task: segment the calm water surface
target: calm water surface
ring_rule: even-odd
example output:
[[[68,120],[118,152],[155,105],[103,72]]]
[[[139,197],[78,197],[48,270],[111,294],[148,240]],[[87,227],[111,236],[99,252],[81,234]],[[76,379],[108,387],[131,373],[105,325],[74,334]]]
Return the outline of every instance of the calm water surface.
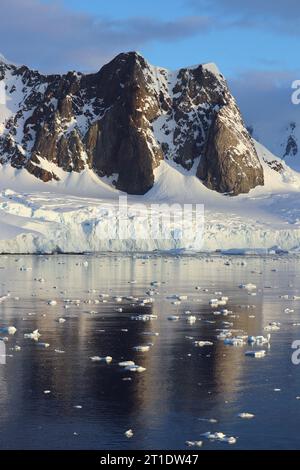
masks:
[[[246,258],[247,266],[243,265],[244,258],[233,257],[227,266],[225,257],[100,256],[0,256],[0,295],[11,294],[0,305],[0,327],[14,325],[18,332],[8,338],[6,365],[0,365],[0,449],[186,449],[186,440],[201,440],[201,433],[220,431],[238,438],[235,445],[204,440],[203,449],[300,449],[300,367],[291,363],[292,342],[300,337],[300,300],[284,300],[281,295],[300,295],[300,259],[290,257]],[[265,334],[264,327],[272,321],[281,322],[280,330],[272,333],[270,349],[262,360],[244,356],[250,346],[238,347],[227,346],[216,338],[220,329],[228,327],[253,335]],[[215,316],[208,300],[219,296],[216,292],[229,297],[227,309],[234,313]],[[132,360],[147,369],[143,374],[124,372],[117,364],[123,360]],[[33,340],[23,338],[25,334],[38,328],[42,335],[39,340],[51,344],[47,349],[40,348]],[[158,319],[147,322],[133,321],[131,316],[146,313],[157,315]],[[250,282],[257,285],[256,295],[250,295],[238,285]],[[92,362],[90,356],[108,356],[114,358],[111,364]],[[155,289],[153,304],[140,305],[149,289]],[[154,342],[147,353],[134,352],[133,346]],[[206,340],[214,342],[213,346],[195,347],[192,340]],[[198,318],[195,324],[189,324],[184,313],[188,309]],[[187,299],[176,305],[171,297],[176,294],[187,295]],[[242,412],[254,413],[255,418],[247,421],[236,416]],[[135,432],[132,439],[125,438],[124,432],[130,428]],[[173,322],[168,320],[169,315],[180,315],[179,321]],[[158,332],[158,337],[145,336],[144,332]],[[58,301],[56,306],[47,305],[51,299]],[[81,301],[77,304],[66,303],[66,299]],[[66,318],[65,324],[57,322],[60,317]],[[108,294],[105,303],[99,294]],[[15,344],[21,346],[21,351],[14,351]],[[293,313],[285,313],[285,308],[294,309]],[[151,287],[153,280],[161,284]],[[204,420],[216,419],[216,424]],[[124,299],[131,296],[140,300]],[[123,297],[118,303],[115,296]]]

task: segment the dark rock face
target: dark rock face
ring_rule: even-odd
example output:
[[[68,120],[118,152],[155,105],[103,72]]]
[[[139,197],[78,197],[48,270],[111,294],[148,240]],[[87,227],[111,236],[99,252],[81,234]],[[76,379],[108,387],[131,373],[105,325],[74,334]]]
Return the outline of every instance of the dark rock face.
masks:
[[[291,122],[288,127],[287,130],[288,135],[287,138],[285,145],[284,153],[283,155],[283,159],[290,156],[295,157],[298,153],[298,148],[296,136],[295,137],[296,124],[295,122]]]
[[[253,144],[249,136],[244,127],[238,110],[225,105],[215,115],[214,120],[210,129],[205,151],[198,168],[197,173],[198,177],[204,181],[208,188],[233,195],[237,195],[241,193],[247,193],[252,188],[264,184],[263,170],[259,161]]]
[[[18,67],[0,62],[0,80],[4,80],[7,95],[13,104],[13,111],[5,119],[0,128],[0,163],[10,162],[15,168],[24,168],[45,182],[59,177],[55,174],[55,165],[68,172],[79,172],[88,166],[100,176],[111,176],[117,188],[132,194],[144,194],[153,186],[155,169],[163,158],[172,160],[189,170],[200,160],[197,175],[209,188],[234,194],[247,191],[259,184],[263,184],[263,171],[248,133],[243,124],[239,111],[223,77],[211,65],[185,69],[172,73],[167,70],[150,66],[140,55],[133,52],[119,55],[96,74],[84,75],[73,72],[63,75],[42,75],[25,67]]]

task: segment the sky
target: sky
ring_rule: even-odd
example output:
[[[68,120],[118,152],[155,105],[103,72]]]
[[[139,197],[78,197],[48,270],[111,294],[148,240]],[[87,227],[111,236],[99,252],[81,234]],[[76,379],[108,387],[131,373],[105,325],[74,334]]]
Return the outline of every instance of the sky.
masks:
[[[248,120],[263,112],[264,102],[272,103],[272,113],[277,112],[289,116],[297,111],[290,106],[290,89],[292,80],[300,79],[300,63],[298,57],[300,42],[300,0],[11,0],[1,0],[0,52],[10,61],[36,68],[44,72],[64,72],[71,69],[85,72],[98,70],[101,66],[122,51],[137,50],[152,64],[174,69],[199,63],[215,62],[228,80]]]

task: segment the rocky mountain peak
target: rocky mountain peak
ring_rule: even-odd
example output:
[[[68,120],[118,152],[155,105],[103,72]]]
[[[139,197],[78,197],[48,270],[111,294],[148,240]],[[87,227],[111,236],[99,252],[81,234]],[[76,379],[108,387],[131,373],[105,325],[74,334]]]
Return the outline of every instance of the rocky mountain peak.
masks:
[[[154,185],[154,171],[162,159],[172,160],[189,171],[194,167],[198,177],[211,189],[233,195],[248,191],[252,188],[263,183],[263,171],[251,139],[225,80],[213,63],[172,71],[150,65],[142,56],[135,52],[121,53],[96,73],[86,75],[75,72],[59,75],[43,75],[24,66],[18,67],[4,62],[0,63],[0,79],[5,85],[7,104],[1,109],[0,122],[0,160],[2,164],[8,162],[16,168],[25,168],[31,173],[45,181],[58,178],[54,168],[59,167],[66,171],[80,171],[89,166],[100,176],[110,176],[117,188],[132,194],[144,194]]]

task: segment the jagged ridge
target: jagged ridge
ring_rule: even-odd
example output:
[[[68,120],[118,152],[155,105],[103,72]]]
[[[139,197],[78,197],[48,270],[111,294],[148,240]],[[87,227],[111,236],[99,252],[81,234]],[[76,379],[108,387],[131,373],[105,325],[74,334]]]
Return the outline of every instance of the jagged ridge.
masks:
[[[80,73],[70,72],[64,75],[43,75],[24,66],[18,67],[0,61],[0,80],[4,81],[8,100],[0,124],[0,163],[10,162],[16,168],[24,168],[45,182],[59,177],[47,163],[51,162],[67,171],[81,172],[86,166],[93,169],[99,176],[109,176],[117,188],[132,194],[144,194],[154,185],[154,171],[162,159],[171,159],[188,169],[198,165],[197,175],[209,188],[234,195],[248,191],[255,186],[264,184],[263,171],[251,139],[245,127],[238,108],[224,78],[212,64],[202,65],[173,72],[149,65],[139,54],[133,52],[119,55],[95,74],[84,75]]]

